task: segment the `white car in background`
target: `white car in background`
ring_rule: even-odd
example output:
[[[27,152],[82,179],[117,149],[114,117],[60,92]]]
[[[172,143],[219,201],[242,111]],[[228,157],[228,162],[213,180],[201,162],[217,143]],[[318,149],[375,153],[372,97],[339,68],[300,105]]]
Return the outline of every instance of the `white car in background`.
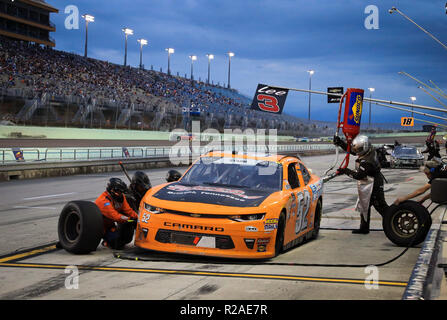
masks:
[[[391,154],[390,161],[390,168],[401,168],[405,167],[412,168],[418,168],[424,164],[424,157],[420,151],[416,147],[408,146],[396,146]]]

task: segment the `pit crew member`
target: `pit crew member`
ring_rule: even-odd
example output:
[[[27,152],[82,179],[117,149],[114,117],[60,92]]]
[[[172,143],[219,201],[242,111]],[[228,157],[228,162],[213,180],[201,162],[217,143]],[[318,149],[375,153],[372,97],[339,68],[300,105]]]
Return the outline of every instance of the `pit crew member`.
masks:
[[[130,206],[134,211],[138,212],[141,201],[144,196],[152,187],[149,177],[142,171],[138,171],[134,173],[129,186],[129,192],[125,194],[127,200]]]
[[[372,206],[383,216],[389,207],[384,196],[384,179],[375,149],[370,143],[368,137],[364,135],[358,135],[352,142],[351,154],[359,156],[355,162],[355,170],[345,168],[338,169],[337,174],[345,174],[358,181],[358,198],[356,206],[356,210],[360,212],[360,228],[352,231],[355,234],[368,234],[370,227],[370,211]],[[337,136],[334,136],[334,144],[347,151],[347,143]]]
[[[427,161],[424,166],[423,171],[426,175],[429,180],[425,185],[417,189],[411,193],[405,196],[397,198],[394,202],[395,205],[397,205],[404,201],[412,199],[419,196],[423,194],[427,191],[431,189],[431,183],[434,179],[439,178],[447,178],[447,168],[443,165],[435,161]],[[430,198],[431,194],[430,192],[424,196],[420,200],[416,200],[421,204],[426,200]]]
[[[104,245],[113,249],[121,249],[126,244],[132,241],[133,235],[138,217],[136,213],[129,205],[124,194],[128,190],[126,185],[120,178],[111,178],[108,183],[106,190],[95,200],[95,203],[103,214],[104,226],[103,246]]]

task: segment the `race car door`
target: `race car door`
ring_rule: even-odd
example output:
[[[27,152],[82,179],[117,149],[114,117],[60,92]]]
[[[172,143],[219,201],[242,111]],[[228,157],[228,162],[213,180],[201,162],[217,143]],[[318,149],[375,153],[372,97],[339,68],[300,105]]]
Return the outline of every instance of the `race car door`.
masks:
[[[286,207],[287,213],[285,235],[285,244],[296,239],[301,230],[303,217],[302,217],[303,207],[306,199],[305,194],[303,191],[304,183],[303,185],[303,180],[299,178],[297,170],[298,166],[297,161],[292,163],[288,164],[287,169],[287,175],[286,175],[288,184],[286,184],[286,189],[290,190],[290,197]]]
[[[309,185],[311,179],[311,175],[305,166],[301,163],[299,163],[296,168],[301,185],[303,186],[300,191],[297,195],[298,205],[298,212],[295,231],[297,235],[303,233],[309,229],[313,227],[313,217],[315,208],[313,208],[312,200],[313,196],[312,194],[312,190]]]

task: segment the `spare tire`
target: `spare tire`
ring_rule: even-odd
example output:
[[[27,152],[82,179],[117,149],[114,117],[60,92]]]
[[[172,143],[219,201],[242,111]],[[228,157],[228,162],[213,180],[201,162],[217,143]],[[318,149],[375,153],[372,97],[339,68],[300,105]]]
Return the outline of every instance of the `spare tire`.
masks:
[[[383,229],[388,239],[397,245],[406,247],[420,244],[425,238],[432,224],[432,219],[427,209],[419,203],[415,201],[408,200],[403,202],[398,205],[391,205],[384,215],[383,220]]]
[[[99,244],[103,235],[103,217],[101,212],[95,203],[87,201],[72,201],[65,205],[60,214],[58,225],[58,234],[60,245],[63,248],[67,251],[76,254],[86,254],[95,250]]]

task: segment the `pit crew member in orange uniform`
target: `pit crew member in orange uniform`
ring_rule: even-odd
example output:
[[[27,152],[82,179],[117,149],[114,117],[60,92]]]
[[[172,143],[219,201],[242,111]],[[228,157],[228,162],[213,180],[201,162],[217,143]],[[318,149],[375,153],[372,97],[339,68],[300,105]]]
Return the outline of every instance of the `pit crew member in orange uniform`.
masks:
[[[98,207],[103,215],[104,221],[104,228],[103,245],[104,245],[113,249],[121,249],[126,244],[132,241],[138,215],[129,205],[124,194],[127,190],[127,186],[120,178],[110,178],[107,188],[95,201],[95,203]]]

